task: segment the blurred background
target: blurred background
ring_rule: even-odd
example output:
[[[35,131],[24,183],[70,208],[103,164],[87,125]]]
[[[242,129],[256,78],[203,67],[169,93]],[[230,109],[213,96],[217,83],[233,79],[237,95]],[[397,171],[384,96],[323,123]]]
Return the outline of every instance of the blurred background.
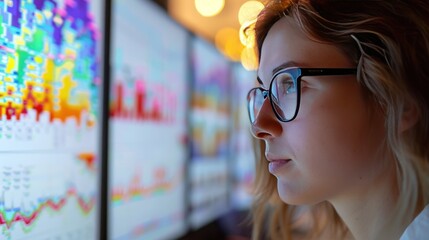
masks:
[[[243,0],[0,0],[0,190],[0,239],[251,239],[251,224],[247,218],[251,207],[255,157],[246,106],[246,94],[256,83],[257,59],[254,52],[254,39],[251,33],[244,34],[264,5],[259,1]]]
[[[252,24],[258,14],[264,6],[262,1],[251,0],[170,0],[159,0],[155,2],[165,9],[170,17],[177,22],[193,33],[208,41],[230,60],[234,62],[240,62],[245,69],[250,71],[257,69],[257,60],[254,53],[254,40],[250,34],[246,35],[244,30]]]

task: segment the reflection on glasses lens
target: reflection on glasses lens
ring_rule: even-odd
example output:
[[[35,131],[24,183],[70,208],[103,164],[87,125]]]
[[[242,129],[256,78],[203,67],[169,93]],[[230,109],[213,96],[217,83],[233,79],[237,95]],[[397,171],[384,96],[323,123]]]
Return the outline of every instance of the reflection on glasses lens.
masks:
[[[293,118],[295,114],[297,106],[298,92],[297,80],[288,73],[284,72],[285,73],[278,74],[273,81],[271,87],[271,97],[273,109],[278,117],[283,121],[287,121]]]
[[[276,75],[272,82],[270,91],[264,90],[261,88],[254,88],[249,91],[248,98],[248,106],[249,116],[251,123],[254,123],[264,103],[265,98],[269,95],[270,102],[273,110],[278,119],[282,121],[287,121],[291,120],[294,116],[297,109],[298,95],[298,90],[297,81],[292,75],[287,72],[283,72]]]

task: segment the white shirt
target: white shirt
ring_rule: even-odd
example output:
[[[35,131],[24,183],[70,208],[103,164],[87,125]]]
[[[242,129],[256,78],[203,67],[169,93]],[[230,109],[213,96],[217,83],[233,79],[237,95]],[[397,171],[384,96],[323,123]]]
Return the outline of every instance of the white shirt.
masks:
[[[401,240],[428,240],[429,238],[429,205],[427,205],[423,211],[418,215],[406,229],[400,239]]]

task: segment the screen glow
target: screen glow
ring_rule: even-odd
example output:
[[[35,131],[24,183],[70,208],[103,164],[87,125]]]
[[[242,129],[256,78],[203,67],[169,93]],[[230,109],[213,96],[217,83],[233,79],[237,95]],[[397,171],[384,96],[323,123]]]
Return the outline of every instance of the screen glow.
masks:
[[[101,1],[73,0],[64,1],[48,0],[10,0],[0,2],[0,176],[1,180],[0,209],[0,239],[96,239],[98,234],[99,170],[100,166],[98,137],[100,116],[99,105],[99,92],[101,84],[101,55],[100,51],[102,42],[101,23]]]
[[[110,137],[109,148],[110,164],[109,168],[110,179],[109,230],[111,239],[173,239],[181,235],[186,231],[185,219],[185,185],[184,170],[186,154],[186,123],[185,114],[187,101],[186,62],[186,31],[177,25],[163,12],[150,2],[137,0],[113,0],[112,53],[112,77],[110,105]]]

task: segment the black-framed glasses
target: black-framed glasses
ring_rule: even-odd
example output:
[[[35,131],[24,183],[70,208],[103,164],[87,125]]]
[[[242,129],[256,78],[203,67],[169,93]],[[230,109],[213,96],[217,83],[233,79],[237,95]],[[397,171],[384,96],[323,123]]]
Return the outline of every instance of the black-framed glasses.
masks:
[[[268,96],[273,110],[279,121],[284,122],[289,122],[295,119],[299,111],[301,94],[301,78],[304,76],[322,76],[345,75],[351,75],[356,74],[357,70],[356,68],[302,68],[294,67],[290,68],[286,68],[275,73],[270,82],[269,91],[261,87],[257,87],[250,90],[247,96],[249,117],[253,125],[260,111],[264,101]]]

